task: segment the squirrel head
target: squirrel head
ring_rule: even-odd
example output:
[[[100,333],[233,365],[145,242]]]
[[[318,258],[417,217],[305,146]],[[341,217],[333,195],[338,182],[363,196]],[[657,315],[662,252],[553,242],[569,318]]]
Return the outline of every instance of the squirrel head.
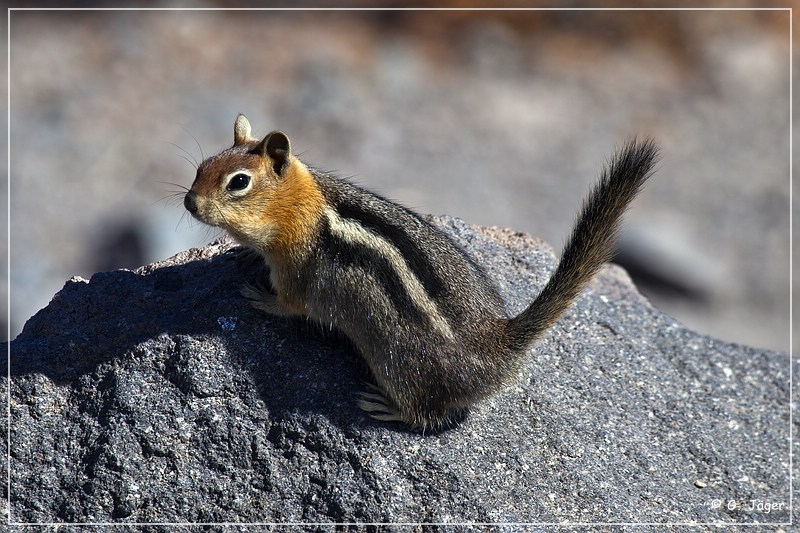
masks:
[[[315,226],[323,207],[322,196],[308,168],[292,155],[290,139],[284,132],[273,131],[260,140],[251,137],[251,126],[246,117],[240,114],[235,121],[233,146],[203,161],[198,167],[194,182],[184,199],[184,205],[193,217],[204,223],[225,229],[241,243],[263,252],[278,251],[298,244],[298,240],[308,239],[306,233]]]

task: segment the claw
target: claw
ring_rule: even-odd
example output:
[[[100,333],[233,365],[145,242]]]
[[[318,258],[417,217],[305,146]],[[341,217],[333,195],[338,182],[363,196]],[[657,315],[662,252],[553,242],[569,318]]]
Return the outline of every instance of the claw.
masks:
[[[388,422],[405,422],[405,420],[397,414],[381,414],[369,413],[370,417],[376,420]]]
[[[240,290],[240,294],[246,298],[256,301],[261,301],[267,299],[271,296],[275,296],[267,288],[262,285],[255,285],[246,281]]]
[[[404,420],[391,401],[388,400],[383,390],[379,387],[370,383],[364,382],[365,387],[374,392],[359,392],[360,398],[358,402],[359,408],[366,412],[371,418],[382,421],[395,422],[403,422]]]
[[[361,392],[360,391],[359,395],[361,399],[365,401],[374,400],[375,404],[380,404],[386,406],[386,401],[384,397],[380,394]]]
[[[385,398],[385,395],[383,389],[374,384],[367,381],[365,381],[361,383],[367,388]]]
[[[250,301],[251,306],[267,313],[271,315],[288,317],[290,314],[279,305],[277,295],[265,287],[260,285],[255,285],[245,281],[239,293]]]

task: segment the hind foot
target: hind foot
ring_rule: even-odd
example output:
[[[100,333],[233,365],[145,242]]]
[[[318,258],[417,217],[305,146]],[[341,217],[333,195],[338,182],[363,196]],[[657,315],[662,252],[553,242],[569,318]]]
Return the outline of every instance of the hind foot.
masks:
[[[365,383],[366,387],[373,392],[359,392],[360,398],[357,405],[372,418],[380,421],[397,422],[405,422],[405,420],[401,415],[392,402],[386,398],[384,391],[380,388],[370,383]]]

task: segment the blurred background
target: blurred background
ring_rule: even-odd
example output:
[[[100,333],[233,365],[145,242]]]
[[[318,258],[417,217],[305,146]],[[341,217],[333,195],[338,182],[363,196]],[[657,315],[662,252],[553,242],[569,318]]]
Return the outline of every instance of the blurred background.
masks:
[[[694,329],[729,341],[789,351],[789,299],[798,287],[789,282],[790,185],[789,11],[402,11],[10,11],[10,310],[1,314],[14,338],[30,316],[43,307],[71,276],[119,268],[133,268],[204,244],[217,235],[185,215],[181,190],[192,185],[195,162],[231,144],[236,113],[246,113],[258,136],[280,128],[289,134],[296,153],[315,166],[335,171],[423,213],[454,215],[476,224],[508,227],[547,239],[558,253],[583,196],[616,145],[635,134],[655,136],[663,148],[659,170],[628,215],[618,258],[655,305]]]

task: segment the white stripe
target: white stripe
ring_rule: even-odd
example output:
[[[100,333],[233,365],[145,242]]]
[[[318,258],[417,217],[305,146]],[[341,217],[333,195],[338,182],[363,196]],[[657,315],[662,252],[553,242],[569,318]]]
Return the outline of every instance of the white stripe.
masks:
[[[376,250],[381,256],[386,257],[396,272],[410,298],[429,319],[434,328],[449,340],[454,339],[454,334],[445,317],[440,313],[436,303],[430,298],[421,282],[409,268],[404,258],[393,243],[371,231],[355,221],[341,218],[336,211],[330,208],[325,208],[325,214],[332,232],[347,242],[355,243]],[[391,299],[392,295],[386,295]]]

